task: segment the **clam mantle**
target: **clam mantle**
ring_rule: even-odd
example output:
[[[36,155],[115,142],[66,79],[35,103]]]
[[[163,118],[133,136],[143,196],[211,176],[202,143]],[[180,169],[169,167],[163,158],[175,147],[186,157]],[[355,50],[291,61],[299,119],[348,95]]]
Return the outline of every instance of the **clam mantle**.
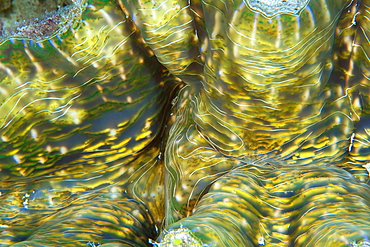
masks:
[[[11,1],[3,1],[0,29],[0,246],[330,246],[368,246],[370,234],[370,189],[369,185],[370,129],[369,1],[321,0],[283,2],[244,0],[90,1],[72,0],[64,1],[36,17],[31,15],[17,21]]]

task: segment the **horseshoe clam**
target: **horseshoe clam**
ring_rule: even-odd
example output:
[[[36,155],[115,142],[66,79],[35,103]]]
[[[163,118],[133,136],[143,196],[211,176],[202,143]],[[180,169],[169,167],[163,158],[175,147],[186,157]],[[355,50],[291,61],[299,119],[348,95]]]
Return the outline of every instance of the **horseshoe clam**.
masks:
[[[301,1],[207,0],[127,1],[92,1],[72,0],[59,3],[35,17],[31,15],[17,22],[12,4],[2,6],[0,69],[0,172],[0,246],[147,246],[152,244],[161,246],[368,246],[370,233],[369,140],[369,12],[368,1]]]

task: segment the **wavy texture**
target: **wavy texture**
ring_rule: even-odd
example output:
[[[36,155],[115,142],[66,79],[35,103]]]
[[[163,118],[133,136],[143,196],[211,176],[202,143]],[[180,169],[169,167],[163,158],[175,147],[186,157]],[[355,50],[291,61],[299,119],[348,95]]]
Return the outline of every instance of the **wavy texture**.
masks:
[[[0,210],[3,245],[26,246],[61,246],[96,245],[145,246],[151,243],[160,246],[366,246],[370,235],[369,138],[369,1],[313,1],[299,6],[300,11],[279,8],[280,14],[250,7],[253,1],[186,0],[132,1],[120,0],[117,4],[109,1],[97,1],[89,5],[75,5],[82,15],[78,26],[67,23],[68,31],[58,32],[37,42],[19,38],[7,39],[2,45],[0,93],[5,96],[0,106],[1,203]],[[173,118],[168,119],[173,94],[180,79],[186,84],[177,95],[172,110]],[[163,219],[165,223],[158,243],[149,240],[156,238]]]
[[[324,168],[313,166],[309,167],[282,168],[278,170],[257,175],[251,168],[236,169],[214,182],[207,194],[203,196],[195,207],[191,215],[173,224],[169,229],[187,227],[205,244],[221,246],[348,246],[351,242],[368,238],[370,231],[369,221],[370,217],[369,210],[370,188],[356,179],[349,173],[335,167]]]
[[[160,157],[162,145],[160,140],[173,94],[178,81],[159,64],[150,49],[144,44],[132,22],[124,18],[124,14],[115,3],[108,1],[97,1],[87,6],[76,0],[80,15],[73,26],[64,26],[50,37],[37,41],[18,38],[7,39],[1,44],[0,71],[0,156],[0,206],[1,224],[0,245],[7,245],[27,240],[15,246],[42,245],[39,239],[51,246],[75,246],[80,244],[114,242],[132,243],[136,246],[145,246],[149,238],[156,238],[155,223],[160,224],[163,218],[163,165]],[[110,210],[105,217],[96,216]]]
[[[367,228],[369,199],[367,195],[368,186],[359,181],[368,182],[368,102],[369,83],[367,74],[368,62],[367,50],[369,46],[366,34],[368,23],[366,2],[335,1],[312,1],[297,15],[280,14],[268,19],[260,13],[249,8],[244,0],[231,3],[205,0],[201,2],[176,1],[172,2],[193,10],[194,16],[193,25],[197,31],[203,68],[199,75],[201,84],[184,80],[190,85],[180,94],[178,116],[171,130],[164,160],[168,171],[166,190],[169,199],[166,210],[167,221],[171,230],[181,226],[193,230],[205,244],[228,246],[257,245],[265,241],[267,245],[330,246],[344,246],[356,240],[366,240],[369,233]],[[270,173],[283,184],[287,183],[284,177],[284,168],[328,172],[328,180],[324,182],[318,177],[306,177],[307,181],[317,180],[320,196],[331,198],[331,191],[326,190],[330,183],[340,177],[336,172],[345,172],[335,169],[333,164],[350,172],[351,183],[359,185],[359,192],[351,192],[345,179],[340,180],[337,185],[346,194],[360,198],[361,203],[347,198],[339,198],[338,208],[333,208],[331,222],[343,222],[343,226],[329,226],[326,220],[321,220],[327,207],[332,207],[329,200],[306,208],[301,205],[315,199],[292,200],[290,206],[298,211],[259,225],[248,226],[249,222],[263,221],[281,213],[266,209],[252,210],[248,213],[238,214],[244,204],[241,200],[231,199],[241,186],[249,186],[252,181],[239,179],[226,192],[218,191],[213,194],[211,189],[220,181],[230,182],[238,170],[244,176],[245,167],[251,172],[260,176],[260,181],[267,180]],[[170,26],[182,27],[181,15],[176,13],[166,19],[162,16],[160,29]],[[312,193],[308,187],[296,192],[301,184],[294,184],[299,180],[291,176],[292,189],[281,186],[281,191],[295,195]],[[277,199],[273,193],[260,194],[256,192],[251,201],[269,204]],[[230,209],[219,208],[210,197],[230,201]],[[138,27],[144,33],[149,34],[150,28],[140,23],[148,20],[156,24],[152,17],[140,21]],[[308,220],[302,218],[297,220],[297,214],[310,215],[310,222],[307,228],[297,226]],[[254,191],[264,192],[269,185],[262,185]],[[187,53],[181,53],[181,60],[191,59]],[[161,48],[157,44],[147,43],[154,50]],[[139,17],[141,9],[137,8],[132,14]],[[275,207],[283,206],[284,202],[277,200]],[[155,3],[145,3],[147,7],[154,8]],[[163,64],[171,69],[176,63]],[[197,211],[198,206],[203,208],[207,213]],[[189,50],[197,45],[189,42]],[[183,36],[187,36],[187,30],[183,28]],[[260,234],[262,227],[267,236]],[[284,229],[277,230],[282,223]],[[337,229],[341,236],[335,235]]]

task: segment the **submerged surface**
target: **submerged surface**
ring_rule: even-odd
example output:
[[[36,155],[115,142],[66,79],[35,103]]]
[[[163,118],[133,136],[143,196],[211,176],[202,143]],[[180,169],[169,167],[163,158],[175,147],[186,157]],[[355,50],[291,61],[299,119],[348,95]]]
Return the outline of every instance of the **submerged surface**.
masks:
[[[359,246],[367,244],[370,236],[370,214],[369,159],[370,155],[369,58],[370,47],[368,36],[370,25],[368,1],[335,1],[313,0],[306,2],[285,1],[261,7],[254,1],[173,0],[169,1],[76,1],[38,16],[2,29],[0,51],[0,172],[0,246],[151,246],[276,246]]]

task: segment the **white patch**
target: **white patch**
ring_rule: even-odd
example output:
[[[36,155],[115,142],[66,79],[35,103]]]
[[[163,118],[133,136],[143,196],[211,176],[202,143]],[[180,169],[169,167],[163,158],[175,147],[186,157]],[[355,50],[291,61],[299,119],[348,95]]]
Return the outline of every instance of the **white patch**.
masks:
[[[364,165],[363,166],[367,171],[370,175],[370,163],[367,163]]]
[[[67,147],[63,146],[60,148],[61,155],[62,154],[66,154],[68,150],[67,151]]]
[[[37,140],[37,135],[38,137],[37,131],[35,129],[31,129],[31,137],[36,140]]]
[[[128,103],[132,103],[132,99],[131,96],[127,96],[127,98],[126,98]]]
[[[295,15],[299,14],[299,12],[305,8],[310,0],[243,0],[247,2],[248,6],[252,9],[261,13],[268,17],[273,17],[279,14],[295,14]]]
[[[220,189],[222,184],[219,182],[215,182],[213,185],[213,189],[217,190]]]
[[[110,129],[109,134],[112,138],[113,137],[116,136],[117,132],[117,130],[115,129]]]
[[[14,161],[18,164],[21,163],[21,159],[19,155],[13,155],[13,157]]]
[[[178,193],[175,197],[176,201],[178,202],[182,202],[183,201],[183,197],[179,194]]]
[[[258,244],[261,245],[265,245],[264,237],[262,235],[258,240]]]

